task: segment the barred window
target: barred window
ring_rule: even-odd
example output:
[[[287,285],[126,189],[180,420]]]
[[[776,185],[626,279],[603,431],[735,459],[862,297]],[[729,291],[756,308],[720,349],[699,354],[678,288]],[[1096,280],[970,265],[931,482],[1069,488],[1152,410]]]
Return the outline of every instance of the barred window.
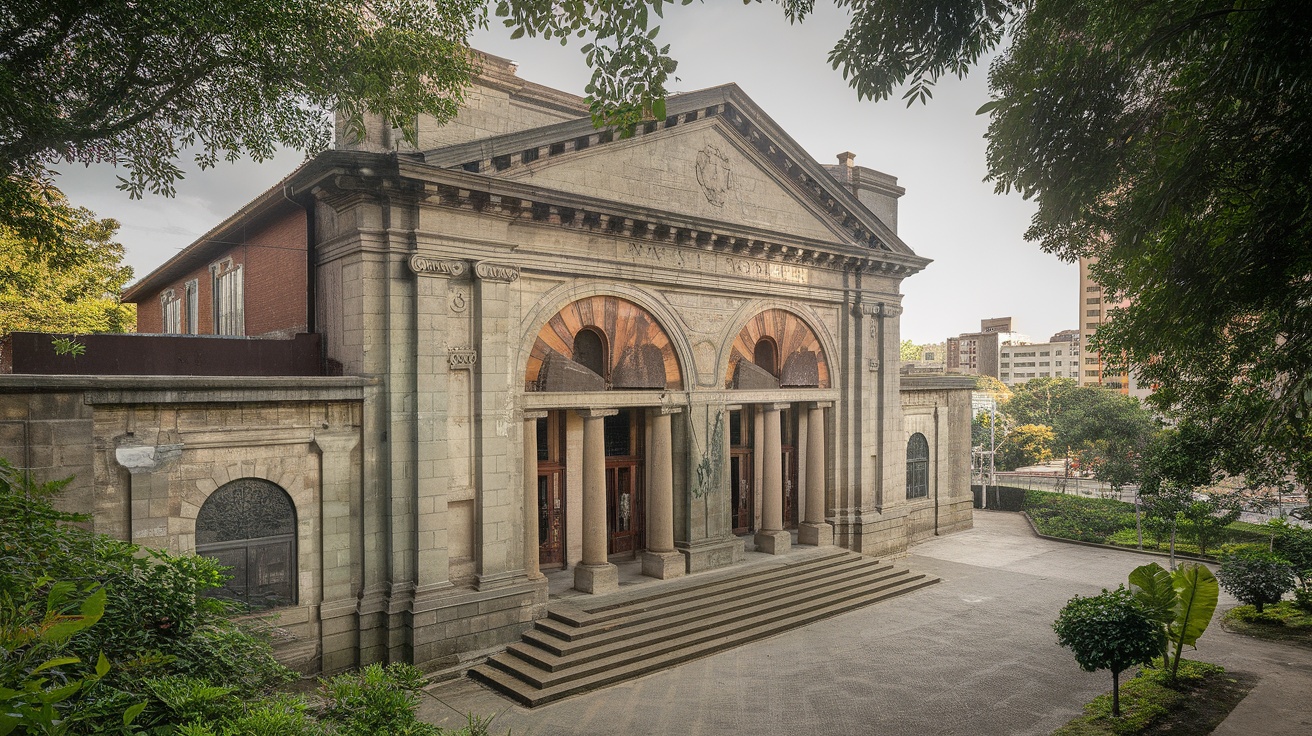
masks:
[[[256,478],[242,478],[225,484],[213,492],[201,507],[196,519],[196,554],[216,559],[229,568],[230,578],[215,595],[243,602],[255,610],[296,604],[296,516],[293,502],[284,489],[269,481]]]
[[[921,433],[916,433],[911,436],[907,446],[907,499],[927,498],[929,487],[929,448],[925,436]]]

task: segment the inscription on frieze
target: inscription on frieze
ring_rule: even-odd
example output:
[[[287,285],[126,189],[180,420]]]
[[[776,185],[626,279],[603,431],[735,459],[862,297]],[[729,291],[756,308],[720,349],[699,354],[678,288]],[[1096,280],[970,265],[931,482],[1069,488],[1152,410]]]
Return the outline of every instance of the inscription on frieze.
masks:
[[[630,243],[626,254],[633,262],[654,262],[674,269],[695,271],[711,274],[719,274],[761,280],[801,284],[808,284],[810,280],[810,269],[800,266],[740,257],[707,253],[681,248],[644,243]]]
[[[520,276],[520,271],[518,267],[510,265],[492,263],[484,261],[475,264],[474,271],[480,279],[490,281],[497,281],[509,283],[516,281]]]
[[[466,273],[468,267],[465,261],[457,260],[448,260],[431,258],[419,255],[412,255],[409,261],[409,268],[416,274],[449,276],[458,277]]]

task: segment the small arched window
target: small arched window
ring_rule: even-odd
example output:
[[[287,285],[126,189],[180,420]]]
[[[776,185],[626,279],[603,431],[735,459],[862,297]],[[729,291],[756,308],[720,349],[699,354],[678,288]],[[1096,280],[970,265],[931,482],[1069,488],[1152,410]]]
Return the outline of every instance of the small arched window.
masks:
[[[256,478],[243,478],[225,484],[213,492],[201,507],[196,520],[196,554],[213,558],[229,568],[231,577],[216,595],[245,603],[253,610],[296,604],[296,515],[292,500],[282,488],[272,482]]]
[[[579,331],[574,338],[574,360],[603,378],[607,376],[608,357],[603,337],[594,329],[586,328]]]
[[[911,499],[928,497],[929,489],[929,446],[924,434],[916,433],[911,436],[907,446],[907,471],[906,498]]]
[[[754,348],[753,363],[772,375],[778,377],[776,350],[776,346],[771,339],[763,337],[756,344]]]

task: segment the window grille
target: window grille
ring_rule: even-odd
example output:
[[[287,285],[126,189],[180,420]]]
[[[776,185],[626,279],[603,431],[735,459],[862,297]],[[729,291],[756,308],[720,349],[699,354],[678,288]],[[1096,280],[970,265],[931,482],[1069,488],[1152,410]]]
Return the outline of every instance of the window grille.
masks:
[[[907,444],[907,499],[928,497],[929,455],[929,448],[925,436],[921,433],[914,433]]]

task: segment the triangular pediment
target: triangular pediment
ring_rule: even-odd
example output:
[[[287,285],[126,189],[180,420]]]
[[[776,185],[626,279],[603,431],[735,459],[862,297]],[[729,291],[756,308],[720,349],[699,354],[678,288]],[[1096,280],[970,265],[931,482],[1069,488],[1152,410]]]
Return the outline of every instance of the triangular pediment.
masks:
[[[427,165],[470,173],[510,182],[647,209],[653,213],[684,214],[705,221],[741,225],[791,236],[882,251],[919,259],[903,241],[847,188],[822,167],[734,84],[672,96],[667,104],[668,118],[640,124],[629,139],[620,138],[614,131],[594,129],[590,117],[427,151],[423,155]]]
[[[803,194],[779,175],[733,132],[715,118],[621,141],[613,142],[507,169],[501,177],[550,189],[600,197],[663,211],[822,241],[851,243],[849,232],[809,202]]]

